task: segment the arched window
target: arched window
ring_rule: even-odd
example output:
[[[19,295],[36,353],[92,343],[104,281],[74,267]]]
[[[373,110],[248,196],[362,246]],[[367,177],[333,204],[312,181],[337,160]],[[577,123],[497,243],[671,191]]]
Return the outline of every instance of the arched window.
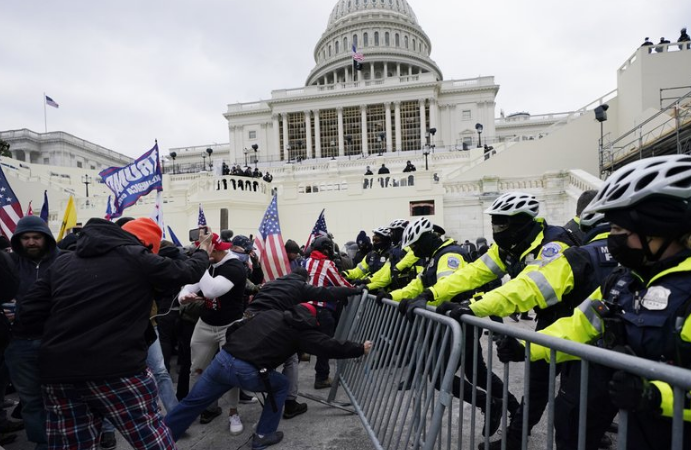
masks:
[[[374,44],[375,46],[379,46],[379,32],[375,32],[374,35]]]
[[[390,36],[389,32],[385,32],[385,46],[390,46]]]
[[[417,39],[413,38],[412,43],[412,49],[415,50],[416,50],[417,46],[416,44],[416,40]]]
[[[395,45],[396,47],[400,47],[400,37],[398,33],[396,33],[395,36]]]
[[[331,57],[332,55],[332,48],[330,44],[328,47],[328,56]]]
[[[346,37],[344,37],[343,42],[344,51],[348,51],[349,48],[348,43],[348,38]]]
[[[363,35],[363,46],[366,47],[369,45],[368,34],[366,31]]]
[[[353,45],[357,48],[358,45],[358,41],[357,36],[355,33],[352,38]]]
[[[409,47],[409,41],[408,36],[404,36],[404,46],[407,50]]]
[[[335,44],[335,53],[338,54],[340,50],[339,45],[340,44],[339,41],[336,41]]]

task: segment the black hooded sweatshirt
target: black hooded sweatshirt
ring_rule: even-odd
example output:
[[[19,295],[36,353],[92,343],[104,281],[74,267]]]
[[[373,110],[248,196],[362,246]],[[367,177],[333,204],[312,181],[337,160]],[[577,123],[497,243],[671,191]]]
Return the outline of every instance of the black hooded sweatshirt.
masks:
[[[45,276],[41,278],[27,294],[18,309],[27,332],[43,337],[39,353],[39,370],[42,383],[64,383],[103,380],[137,375],[145,372],[147,351],[146,331],[150,324],[149,317],[155,289],[178,282],[193,283],[200,279],[208,265],[208,253],[198,250],[187,260],[177,261],[153,254],[133,235],[123,230],[115,224],[102,219],[91,219],[83,229],[77,242],[76,251],[63,254],[55,261]]]
[[[242,326],[227,334],[227,341],[222,349],[235,357],[253,365],[258,369],[266,368],[273,369],[284,363],[287,358],[298,352],[304,352],[317,356],[337,359],[358,357],[364,354],[364,345],[348,341],[341,342],[319,331],[316,318],[303,306],[296,306],[286,311],[269,310],[256,315]]]

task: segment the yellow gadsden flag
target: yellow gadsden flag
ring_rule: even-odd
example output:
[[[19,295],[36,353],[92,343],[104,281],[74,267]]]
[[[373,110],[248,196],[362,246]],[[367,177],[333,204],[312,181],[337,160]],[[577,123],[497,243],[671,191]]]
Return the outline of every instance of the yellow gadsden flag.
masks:
[[[58,243],[64,237],[66,230],[70,229],[76,226],[77,222],[77,214],[75,204],[72,196],[70,196],[68,202],[62,222],[59,231],[57,239]]]

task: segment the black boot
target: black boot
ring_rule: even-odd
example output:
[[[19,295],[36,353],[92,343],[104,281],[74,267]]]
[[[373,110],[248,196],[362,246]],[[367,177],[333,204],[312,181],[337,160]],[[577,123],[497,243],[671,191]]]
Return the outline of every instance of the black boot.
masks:
[[[284,408],[283,417],[285,419],[290,419],[295,417],[306,412],[308,408],[306,403],[300,403],[295,400],[286,400]]]
[[[498,398],[493,397],[491,399],[489,415],[486,410],[484,403],[479,407],[485,416],[485,422],[483,426],[482,434],[484,437],[488,427],[489,436],[494,435],[498,429],[501,423],[502,415],[502,400]]]

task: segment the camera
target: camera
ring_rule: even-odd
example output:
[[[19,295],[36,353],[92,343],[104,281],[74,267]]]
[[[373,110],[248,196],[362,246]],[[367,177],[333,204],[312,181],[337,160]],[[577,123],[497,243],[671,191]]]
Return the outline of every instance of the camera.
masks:
[[[205,233],[209,234],[208,233],[209,230],[208,227],[203,226],[205,227],[201,227],[189,230],[189,240],[194,242],[199,241],[199,239],[200,229],[204,229]]]

